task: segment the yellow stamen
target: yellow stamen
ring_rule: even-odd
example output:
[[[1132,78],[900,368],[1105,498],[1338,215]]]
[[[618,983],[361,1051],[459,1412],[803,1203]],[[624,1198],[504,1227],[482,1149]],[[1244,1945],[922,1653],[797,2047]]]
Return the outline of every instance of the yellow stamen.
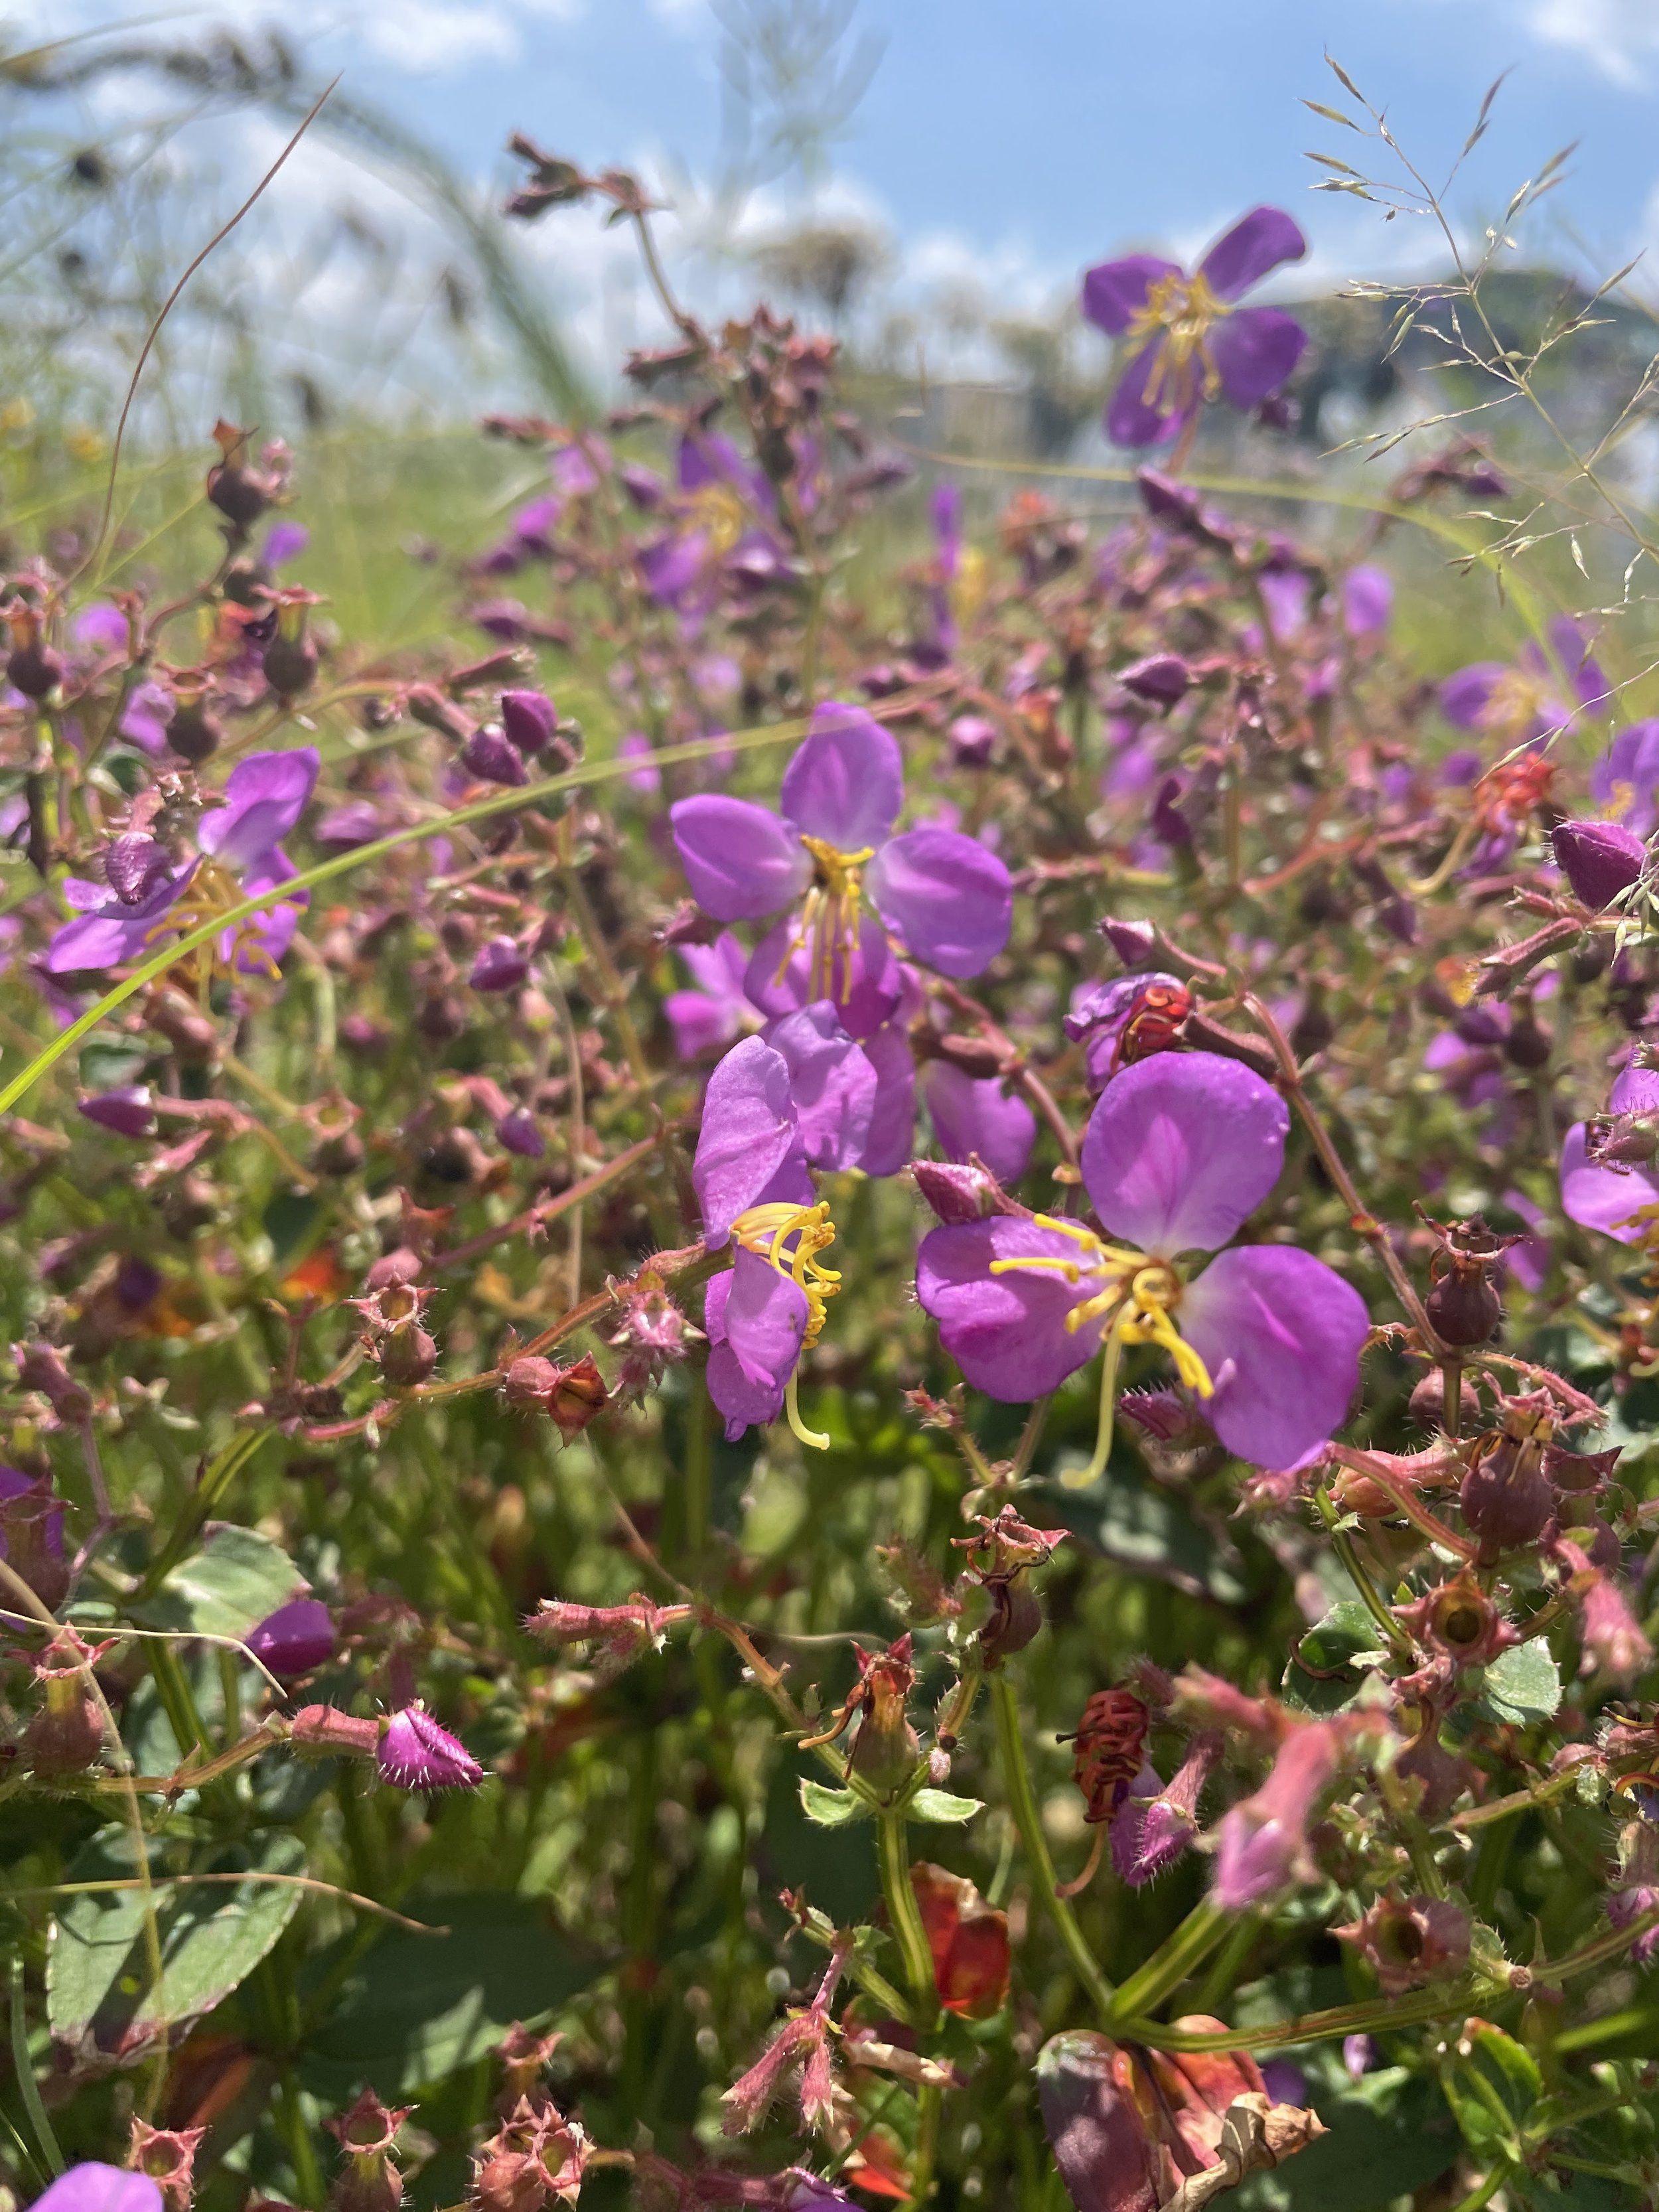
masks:
[[[241,884],[215,860],[203,857],[185,888],[147,933],[146,943],[153,943],[174,933],[185,934],[204,923],[233,911],[246,897]],[[210,942],[181,958],[173,972],[197,983],[204,995],[213,975],[246,972],[246,963],[261,969],[273,981],[281,979],[278,965],[258,935],[258,925],[251,920],[235,925],[228,953],[222,953],[217,942]]]
[[[1067,1487],[1087,1488],[1103,1473],[1112,1445],[1116,1378],[1124,1345],[1154,1344],[1171,1359],[1182,1385],[1203,1400],[1214,1395],[1214,1383],[1202,1358],[1180,1334],[1173,1317],[1184,1286],[1169,1263],[1124,1248],[1109,1245],[1079,1222],[1036,1214],[1033,1224],[1065,1236],[1082,1249],[1079,1261],[1049,1254],[993,1260],[988,1271],[994,1276],[1020,1272],[1055,1273],[1071,1285],[1095,1280],[1101,1286],[1073,1304],[1066,1317],[1065,1328],[1073,1334],[1100,1321],[1106,1323],[1099,1425],[1095,1451],[1086,1468],[1068,1472],[1063,1478]]]
[[[775,1201],[748,1209],[732,1224],[734,1242],[763,1259],[800,1287],[807,1301],[808,1319],[799,1349],[803,1355],[818,1342],[827,1317],[827,1302],[840,1291],[842,1275],[822,1266],[817,1256],[836,1238],[827,1201],[806,1207]],[[799,1411],[796,1376],[792,1372],[785,1392],[785,1408],[791,1428],[801,1441],[817,1449],[828,1449],[830,1437],[805,1427]]]
[[[685,503],[694,526],[702,532],[715,556],[721,557],[737,544],[747,526],[747,516],[742,501],[729,485],[709,483],[688,495]]]
[[[1176,270],[1154,282],[1124,333],[1125,346],[1135,351],[1157,335],[1160,338],[1158,356],[1142,391],[1145,404],[1162,413],[1187,412],[1200,397],[1212,400],[1220,392],[1220,377],[1210,342],[1210,331],[1218,320],[1232,311],[1231,304],[1218,298],[1200,270],[1189,276]]]
[[[786,944],[774,981],[779,981],[796,953],[810,946],[809,988],[811,999],[834,998],[844,1004],[851,996],[853,957],[857,947],[862,869],[874,855],[873,847],[845,852],[824,840],[803,835],[800,842],[815,863],[815,882],[808,892],[799,919]]]

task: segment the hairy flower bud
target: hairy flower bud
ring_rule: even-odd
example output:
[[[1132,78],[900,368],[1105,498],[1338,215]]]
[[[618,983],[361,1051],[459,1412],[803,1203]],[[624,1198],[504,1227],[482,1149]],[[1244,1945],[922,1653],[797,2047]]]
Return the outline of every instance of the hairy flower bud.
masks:
[[[879,1792],[889,1790],[909,1777],[920,1754],[919,1740],[906,1715],[906,1702],[915,1683],[911,1638],[907,1632],[882,1653],[857,1652],[860,1680],[848,1704],[857,1723],[848,1754],[848,1766]]]
[[[281,1680],[294,1680],[311,1672],[333,1657],[337,1641],[332,1619],[326,1606],[316,1599],[301,1596],[275,1610],[249,1631],[245,1640],[250,1650]]]
[[[1431,1322],[1444,1343],[1461,1349],[1490,1341],[1502,1320],[1501,1301],[1492,1278],[1510,1241],[1492,1234],[1478,1214],[1468,1219],[1447,1225],[1429,1222],[1441,1245],[1434,1258],[1432,1282],[1425,1303]]]
[[[1641,878],[1648,860],[1645,841],[1621,823],[1589,820],[1567,820],[1558,824],[1550,834],[1555,859],[1576,896],[1593,911],[1603,911],[1625,890]]]
[[[533,757],[551,743],[557,727],[557,713],[553,702],[539,691],[529,690],[504,690],[501,696],[501,721],[503,732],[523,756]]]
[[[483,1779],[483,1770],[453,1735],[442,1728],[417,1700],[383,1722],[375,1759],[380,1778],[404,1790],[430,1790],[477,1787]]]
[[[477,779],[507,787],[520,787],[529,781],[523,755],[500,728],[487,725],[472,732],[463,747],[460,757],[463,766]]]
[[[1086,1824],[1096,1825],[1112,1820],[1141,1768],[1150,1716],[1146,1702],[1127,1687],[1115,1687],[1091,1695],[1073,1740],[1075,1744],[1073,1780],[1085,1798]]]

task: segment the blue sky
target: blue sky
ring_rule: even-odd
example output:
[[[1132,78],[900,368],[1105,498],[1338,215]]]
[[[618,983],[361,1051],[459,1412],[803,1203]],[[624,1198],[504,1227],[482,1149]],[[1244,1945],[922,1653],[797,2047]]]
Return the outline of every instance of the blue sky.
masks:
[[[1565,141],[1584,140],[1559,207],[1599,255],[1630,252],[1655,225],[1659,152],[1659,0],[861,0],[858,20],[884,41],[881,64],[837,164],[905,242],[950,237],[974,256],[1023,257],[1043,270],[1073,268],[1130,239],[1194,240],[1257,198],[1280,200],[1304,218],[1322,264],[1380,264],[1411,255],[1413,241],[1350,201],[1308,193],[1307,145],[1352,151],[1297,103],[1334,90],[1322,58],[1328,45],[1431,167],[1454,153],[1488,82],[1511,66],[1492,130],[1459,196],[1466,218],[1498,212],[1512,186]],[[469,173],[487,173],[514,126],[595,162],[667,152],[705,167],[718,144],[717,32],[707,0],[289,0],[281,20],[311,33],[313,58],[429,134]],[[152,14],[151,0],[83,0],[83,16]],[[258,0],[230,0],[245,25],[272,15]]]

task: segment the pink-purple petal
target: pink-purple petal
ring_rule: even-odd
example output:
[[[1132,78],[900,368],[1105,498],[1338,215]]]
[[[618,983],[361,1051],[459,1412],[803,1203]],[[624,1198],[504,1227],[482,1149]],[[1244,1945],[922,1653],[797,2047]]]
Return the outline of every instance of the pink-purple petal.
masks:
[[[858,1164],[868,1176],[883,1176],[895,1174],[911,1159],[915,1132],[916,1077],[915,1060],[908,1035],[901,1023],[884,1025],[861,1039],[861,1048],[876,1073],[877,1089],[865,1152]]]
[[[1004,1185],[1018,1180],[1025,1171],[1036,1136],[1035,1117],[1023,1098],[1008,1093],[999,1078],[972,1078],[947,1061],[937,1060],[927,1063],[921,1078],[921,1093],[939,1148],[948,1160],[963,1162],[975,1153]]]
[[[1619,732],[1607,752],[1590,772],[1590,790],[1599,806],[1607,815],[1645,838],[1659,823],[1659,720],[1644,720]]]
[[[1281,1170],[1289,1113],[1277,1091],[1242,1064],[1214,1054],[1165,1053],[1138,1062],[1115,1077],[1100,1097],[1084,1139],[1080,1161],[1085,1183],[1107,1232],[1145,1251],[1167,1258],[1188,1249],[1213,1250],[1227,1242],[1273,1186]]]
[[[144,901],[135,906],[113,899],[81,914],[57,932],[49,943],[44,963],[47,973],[57,975],[88,972],[138,962],[155,951],[171,928],[164,918],[195,872],[194,861],[179,874],[157,885]],[[106,896],[106,886],[97,886],[99,896]]]
[[[861,1049],[842,1028],[832,1004],[822,1000],[767,1025],[764,1039],[786,1061],[803,1154],[810,1166],[835,1172],[858,1164],[868,1141],[878,1087],[876,1071]]]
[[[1364,1301],[1350,1285],[1312,1255],[1291,1246],[1246,1246],[1221,1252],[1184,1291],[1177,1318],[1182,1334],[1204,1361],[1216,1388],[1202,1408],[1223,1443],[1238,1457],[1268,1469],[1288,1468],[1330,1437],[1346,1419],[1358,1384],[1358,1359],[1370,1325]]]
[[[1439,688],[1438,699],[1442,714],[1458,727],[1479,729],[1496,684],[1509,672],[1504,663],[1488,662],[1468,665],[1444,679]]]
[[[898,746],[890,732],[859,707],[830,702],[814,710],[809,733],[793,755],[783,775],[780,801],[783,812],[806,835],[848,854],[879,847],[888,836],[902,803],[902,763]]]
[[[1306,238],[1292,218],[1282,210],[1262,204],[1250,210],[1218,239],[1205,256],[1199,270],[1218,297],[1227,301],[1236,300],[1277,266],[1302,258],[1307,251]]]
[[[769,915],[802,896],[811,880],[813,866],[794,830],[769,809],[739,799],[709,793],[678,801],[669,811],[672,834],[694,898],[707,915],[724,923]]]
[[[887,842],[870,866],[866,880],[876,908],[914,957],[945,975],[965,979],[980,974],[1006,945],[1012,918],[1012,889],[1006,865],[976,839],[955,831],[926,828],[909,831]]]
[[[310,746],[252,755],[234,768],[226,783],[224,805],[204,815],[198,835],[201,849],[240,871],[264,859],[296,824],[315,787],[320,765],[319,750]]]
[[[941,1343],[972,1386],[1006,1402],[1025,1402],[1053,1389],[1094,1356],[1102,1338],[1099,1320],[1070,1333],[1066,1320],[1082,1291],[1053,1267],[991,1273],[993,1261],[1023,1257],[1076,1261],[1079,1249],[1071,1239],[1018,1217],[1000,1216],[934,1230],[923,1240],[917,1259],[917,1296],[924,1310],[939,1323]]]
[[[705,1238],[712,1247],[724,1243],[737,1217],[762,1200],[768,1186],[799,1150],[797,1119],[791,1096],[788,1066],[782,1055],[756,1036],[736,1044],[713,1071],[706,1092],[691,1176],[702,1215]]]
[[[1146,302],[1150,288],[1160,279],[1181,274],[1178,264],[1156,256],[1141,254],[1123,257],[1091,267],[1084,276],[1081,308],[1085,317],[1112,337],[1121,336]]]
[[[1306,333],[1292,318],[1279,309],[1267,307],[1238,310],[1216,324],[1209,343],[1224,398],[1233,406],[1247,412],[1279,391],[1294,371],[1308,343]]]
[[[1561,1206],[1569,1219],[1630,1245],[1639,1241],[1644,1231],[1633,1218],[1642,1210],[1659,1206],[1659,1176],[1640,1168],[1620,1169],[1595,1165],[1587,1158],[1585,1125],[1581,1122],[1571,1127],[1564,1142],[1560,1166]],[[1614,1111],[1640,1110],[1618,1105],[1618,1086],[1614,1086]]]

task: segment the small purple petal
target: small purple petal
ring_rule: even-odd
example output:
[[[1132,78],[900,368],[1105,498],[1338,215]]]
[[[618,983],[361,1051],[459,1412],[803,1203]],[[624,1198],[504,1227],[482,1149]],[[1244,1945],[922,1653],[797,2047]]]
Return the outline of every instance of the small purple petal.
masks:
[[[1186,1249],[1213,1250],[1227,1242],[1279,1179],[1289,1122],[1285,1102],[1267,1083],[1237,1062],[1206,1053],[1166,1053],[1135,1063],[1111,1080],[1094,1109],[1080,1154],[1085,1181],[1107,1231],[1166,1260]]]
[[[1023,1098],[1007,1093],[999,1078],[975,1079],[943,1060],[927,1062],[921,1076],[921,1091],[940,1149],[950,1161],[963,1162],[975,1153],[1002,1184],[1017,1182],[1025,1173],[1036,1135],[1035,1118]]]
[[[386,830],[387,826],[374,802],[366,799],[348,801],[325,813],[316,822],[312,833],[318,844],[337,851],[353,849],[377,840]]]
[[[1644,1210],[1659,1206],[1659,1176],[1639,1168],[1622,1170],[1590,1164],[1586,1152],[1584,1123],[1571,1127],[1564,1142],[1560,1166],[1561,1203],[1567,1218],[1583,1226],[1595,1229],[1626,1245],[1638,1243],[1644,1232],[1642,1224],[1632,1218]]]
[[[1238,1457],[1271,1470],[1287,1469],[1332,1435],[1346,1418],[1358,1385],[1358,1361],[1370,1327],[1364,1303],[1353,1288],[1314,1256],[1291,1246],[1249,1246],[1221,1252],[1184,1291],[1177,1317],[1182,1332],[1205,1363],[1216,1386],[1202,1409],[1224,1444]]]
[[[915,1116],[916,1070],[908,1037],[902,1022],[884,1025],[861,1039],[861,1048],[877,1074],[877,1090],[865,1152],[858,1164],[866,1176],[880,1177],[897,1173],[911,1159]]]
[[[155,951],[167,927],[157,927],[194,874],[194,861],[176,878],[160,884],[140,907],[126,907],[114,900],[79,915],[55,933],[47,948],[45,967],[52,975],[91,971],[139,961]],[[95,896],[102,899],[103,886],[92,886]]]
[[[1608,750],[1590,773],[1590,790],[1605,814],[1644,838],[1659,824],[1659,720],[1637,723],[1619,732]]]
[[[1371,564],[1361,564],[1348,571],[1341,581],[1343,623],[1349,635],[1355,637],[1379,633],[1387,627],[1392,611],[1394,588],[1389,572]]]
[[[1449,676],[1439,687],[1438,699],[1441,710],[1445,718],[1461,728],[1476,729],[1483,726],[1482,719],[1498,682],[1510,672],[1503,663],[1489,662],[1469,665]]]
[[[142,906],[172,873],[166,848],[157,841],[141,833],[129,833],[115,838],[104,855],[105,873],[112,890],[125,907]]]
[[[125,652],[131,638],[128,622],[118,608],[109,603],[95,602],[84,606],[75,617],[70,630],[75,644],[99,652]]]
[[[242,871],[264,858],[299,820],[316,784],[321,762],[316,748],[307,747],[252,755],[233,770],[226,784],[224,805],[204,816],[198,837],[202,850]]]
[[[797,1118],[791,1095],[788,1067],[782,1055],[756,1036],[736,1044],[714,1069],[705,1092],[692,1178],[703,1218],[705,1238],[712,1247],[725,1243],[736,1217],[762,1200],[766,1188],[800,1149]]]
[[[802,1149],[809,1166],[833,1172],[858,1164],[869,1138],[878,1087],[875,1068],[842,1028],[830,1001],[819,1001],[769,1024],[763,1037],[786,1061]]]
[[[1279,390],[1292,374],[1308,343],[1306,333],[1291,316],[1274,307],[1239,310],[1217,325],[1211,337],[1212,351],[1226,401],[1246,412]]]
[[[81,1098],[77,1103],[78,1111],[90,1121],[121,1135],[136,1139],[148,1138],[155,1133],[157,1125],[149,1085],[131,1085]]]
[[[722,1317],[725,1340],[745,1378],[756,1387],[781,1392],[794,1370],[809,1319],[808,1301],[800,1286],[757,1254],[741,1247],[737,1250]]]
[[[921,1245],[917,1264],[917,1296],[924,1310],[939,1324],[940,1341],[972,1386],[1007,1402],[1025,1402],[1054,1389],[1095,1355],[1102,1337],[1099,1320],[1069,1333],[1066,1325],[1079,1291],[1055,1269],[1018,1270],[993,1276],[993,1261],[1035,1256],[1076,1261],[1079,1248],[1069,1238],[1017,1217],[1000,1216],[932,1231]]]
[[[812,879],[812,862],[791,827],[767,809],[747,801],[717,794],[702,794],[677,802],[669,811],[673,838],[693,896],[707,915],[724,922],[769,915],[800,897]]]
[[[289,521],[280,521],[272,525],[267,534],[260,556],[261,565],[274,571],[297,558],[306,551],[310,543],[310,532],[305,526]]]
[[[887,838],[903,799],[902,758],[895,738],[875,719],[857,707],[833,702],[820,705],[813,714],[809,734],[793,755],[783,775],[780,798],[782,811],[803,833],[848,853],[879,847]]]
[[[1274,2103],[1302,2106],[1307,2103],[1309,2091],[1307,2077],[1303,2069],[1291,2061],[1281,2058],[1271,2058],[1262,2062],[1261,2071],[1265,2091]]]
[[[1131,255],[1097,264],[1086,271],[1083,282],[1082,310],[1085,317],[1112,337],[1121,336],[1146,301],[1151,286],[1163,278],[1180,273],[1179,264],[1152,255]]]
[[[1012,889],[1006,865],[976,839],[957,832],[921,828],[890,840],[870,866],[866,879],[877,909],[915,957],[944,975],[963,979],[979,975],[1006,946],[1012,921]]]
[[[1200,265],[1200,272],[1219,299],[1232,301],[1280,264],[1302,258],[1308,249],[1304,234],[1287,213],[1268,206],[1258,206],[1244,216],[1211,247]]]
[[[1632,1062],[1621,1070],[1613,1085],[1609,1099],[1609,1109],[1615,1114],[1650,1113],[1659,1109],[1659,1070]]]

